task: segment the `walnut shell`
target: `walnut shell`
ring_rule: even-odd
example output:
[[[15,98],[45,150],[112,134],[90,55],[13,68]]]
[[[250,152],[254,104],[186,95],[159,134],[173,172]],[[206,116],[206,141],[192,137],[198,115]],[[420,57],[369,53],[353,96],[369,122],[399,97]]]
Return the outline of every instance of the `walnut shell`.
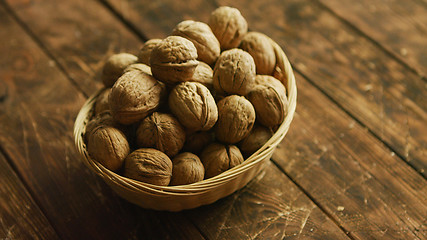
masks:
[[[173,167],[172,172],[172,176],[171,180],[170,185],[181,185],[194,183],[203,180],[205,171],[204,167],[201,161],[197,155],[188,152],[184,152],[174,157],[172,160]]]
[[[206,86],[209,90],[212,90],[213,88],[213,71],[211,67],[207,64],[203,62],[199,62],[199,63],[195,70],[194,74],[191,79],[190,79],[187,81],[193,82],[197,82],[201,83]]]
[[[183,150],[187,152],[198,154],[207,146],[213,141],[213,136],[212,132],[208,131],[199,131],[201,132],[196,132],[186,135],[186,140],[184,144]]]
[[[94,114],[97,115],[105,111],[109,111],[110,109],[108,101],[109,93],[110,95],[111,89],[109,88],[105,89],[99,94],[99,95],[96,100],[94,110]]]
[[[222,6],[213,11],[209,19],[208,24],[212,31],[219,41],[222,50],[225,50],[237,47],[240,43],[242,38],[248,31],[248,26],[247,22],[238,9],[226,6]]]
[[[272,45],[269,38],[264,34],[257,32],[248,32],[243,38],[240,44],[239,48],[240,48],[246,51],[253,57],[256,67],[256,74],[272,75],[276,65],[276,56]]]
[[[225,93],[232,94],[236,94],[244,96],[248,93],[254,81],[256,73],[255,70],[255,63],[252,57],[249,53],[244,51],[240,49],[232,49],[223,52],[220,56],[215,66],[213,76],[213,85],[215,90],[220,94]]]
[[[197,50],[198,60],[202,61],[210,65],[213,65],[220,54],[220,44],[219,42],[208,25],[202,22],[195,21],[191,20],[185,20],[178,24],[173,30],[172,35],[180,36],[185,38],[189,40],[193,43]]]
[[[146,41],[140,49],[140,50],[137,56],[138,58],[138,62],[141,63],[145,64],[149,66],[150,66],[150,59],[151,53],[155,46],[163,40],[161,39],[151,39],[147,41]]]
[[[123,72],[124,73],[131,71],[138,70],[136,71],[141,71],[149,75],[152,75],[151,70],[151,69],[148,65],[141,63],[136,63],[128,66]]]
[[[169,96],[169,107],[172,112],[185,127],[193,131],[197,131],[201,130],[204,131],[208,130],[214,126],[218,118],[218,110],[214,98],[208,89],[203,84],[195,82],[184,82],[177,85],[171,92]]]
[[[253,90],[246,96],[255,108],[258,121],[263,125],[269,127],[274,127],[282,123],[284,119],[287,114],[287,104],[286,89],[280,81],[271,76],[264,75],[260,75],[256,77],[265,79],[256,81],[263,83],[255,86]]]
[[[128,66],[132,64],[137,62],[138,58],[135,56],[131,54],[127,53],[118,53],[120,54],[115,54],[108,58],[108,59],[104,66],[102,71],[101,78],[103,82],[105,87],[110,87],[114,85],[114,84],[117,80],[122,74],[124,69]]]
[[[255,125],[249,135],[245,138],[239,143],[239,147],[244,156],[248,157],[251,155],[263,146],[273,135],[273,134],[272,130],[263,126],[259,125]]]
[[[192,42],[180,36],[169,36],[156,45],[152,51],[150,58],[150,64],[152,73],[155,78],[167,84],[172,84],[186,81],[192,77],[198,64],[197,57],[197,50]]]
[[[129,144],[124,133],[116,128],[109,126],[103,125],[95,128],[89,136],[87,147],[88,147],[88,152],[96,161],[100,162],[103,166],[112,171],[116,171],[122,167],[124,160],[129,153],[130,149]]]
[[[165,186],[169,184],[172,174],[172,163],[170,159],[167,155],[160,151],[156,149],[148,148],[142,148],[136,150],[128,155],[125,160],[124,169],[124,176],[136,180],[154,185]]]
[[[170,157],[175,156],[182,148],[184,144],[185,140],[185,132],[183,128],[176,118],[171,115],[166,113],[154,112],[153,114],[145,118],[138,127],[136,135],[137,139],[137,145],[140,147],[150,148],[154,148],[159,150],[163,152]]]
[[[215,176],[242,163],[244,159],[240,151],[236,146],[232,145],[225,145],[216,143],[211,144],[202,151],[200,158],[202,162],[205,169],[205,179]]]
[[[112,88],[109,98],[109,102],[113,117],[117,121],[123,124],[130,124],[138,121],[144,118],[155,110],[159,105],[166,93],[164,84],[160,83],[153,77],[141,71],[130,71],[123,74],[118,80]]]
[[[222,99],[218,103],[218,120],[214,128],[216,138],[221,142],[229,144],[233,144],[238,142],[247,136],[250,132],[254,124],[256,115],[255,110],[251,103],[243,96],[232,95]]]

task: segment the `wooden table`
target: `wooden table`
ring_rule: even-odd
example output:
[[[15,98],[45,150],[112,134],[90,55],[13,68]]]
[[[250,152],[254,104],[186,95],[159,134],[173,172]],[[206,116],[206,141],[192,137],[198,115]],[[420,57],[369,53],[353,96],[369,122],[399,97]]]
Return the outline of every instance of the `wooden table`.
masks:
[[[426,182],[427,148],[427,5],[426,0],[356,0],[221,0],[215,1],[137,0],[1,0],[0,7],[0,239],[287,239],[427,239],[427,186]],[[84,166],[75,149],[72,132],[75,117],[88,96],[101,87],[99,72],[108,55],[119,52],[136,53],[144,40],[166,37],[176,24],[185,19],[193,19],[206,22],[211,11],[221,5],[228,5],[239,8],[253,31],[260,31],[270,36],[285,50],[296,72],[298,95],[297,111],[289,132],[274,154],[265,171],[244,188],[212,205],[175,213],[146,210],[122,200],[99,178]]]

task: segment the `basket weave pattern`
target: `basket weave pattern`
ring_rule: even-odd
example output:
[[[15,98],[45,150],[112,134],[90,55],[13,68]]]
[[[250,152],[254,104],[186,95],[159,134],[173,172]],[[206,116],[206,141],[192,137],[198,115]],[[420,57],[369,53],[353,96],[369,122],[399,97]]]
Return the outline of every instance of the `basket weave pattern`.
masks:
[[[239,165],[214,177],[198,182],[192,184],[175,186],[158,186],[141,182],[124,177],[107,169],[89,156],[85,142],[83,137],[86,129],[86,125],[92,114],[95,101],[101,90],[89,98],[83,106],[76,119],[74,127],[74,138],[77,149],[80,154],[85,165],[104,180],[118,195],[127,200],[144,208],[159,210],[176,211],[193,208],[212,203],[219,199],[229,195],[244,186],[260,172],[271,157],[276,147],[284,137],[289,128],[295,112],[297,93],[295,78],[290,64],[283,50],[271,39],[276,55],[276,69],[274,75],[277,78],[286,86],[288,100],[287,115],[283,122],[272,137],[261,148]]]

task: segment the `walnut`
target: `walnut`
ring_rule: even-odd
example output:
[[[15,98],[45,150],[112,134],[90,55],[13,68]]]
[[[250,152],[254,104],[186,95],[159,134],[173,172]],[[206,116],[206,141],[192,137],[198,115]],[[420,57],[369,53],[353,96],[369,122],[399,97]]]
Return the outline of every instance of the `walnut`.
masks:
[[[218,120],[216,124],[214,129],[216,138],[221,142],[229,144],[233,144],[238,142],[247,136],[250,132],[254,124],[256,115],[255,110],[251,103],[243,96],[232,95],[222,99],[218,103]]]
[[[263,75],[257,75],[257,78],[264,78],[261,80],[256,80],[256,82],[260,82],[261,84],[255,86],[253,90],[247,95],[248,100],[252,103],[256,111],[257,118],[260,123],[265,126],[270,127],[275,127],[282,123],[287,113],[287,104],[286,89],[280,81],[271,76]]]
[[[219,94],[226,93],[231,94],[246,95],[254,81],[256,73],[254,60],[250,54],[240,49],[232,49],[223,52],[216,63],[214,70],[213,77],[213,84],[214,88]]]
[[[206,179],[217,175],[242,163],[244,159],[240,151],[236,146],[232,145],[225,145],[217,143],[212,143],[202,151],[200,158],[202,162],[205,169],[205,177]]]
[[[209,131],[199,131],[201,132],[196,132],[186,135],[186,140],[184,144],[183,150],[187,152],[195,153],[196,154],[200,153],[203,149],[213,141],[213,134]]]
[[[124,169],[124,176],[136,180],[154,185],[165,186],[169,184],[172,174],[172,163],[170,159],[167,155],[160,151],[156,149],[148,148],[141,148],[136,150],[127,156],[125,160]]]
[[[264,34],[257,32],[248,32],[243,38],[241,42],[239,47],[244,50],[248,52],[253,58],[256,66],[256,74],[272,75],[276,65],[276,56],[272,45],[269,38]]]
[[[135,56],[131,54],[127,53],[118,53],[120,54],[115,54],[110,57],[109,58],[105,64],[102,71],[101,78],[105,86],[105,87],[109,87],[113,86],[116,81],[122,74],[124,69],[128,66],[132,64],[137,62],[138,58]]]
[[[273,134],[272,130],[263,126],[259,125],[255,125],[249,135],[245,138],[239,143],[239,147],[244,156],[248,157],[251,155],[263,146],[273,135]]]
[[[152,75],[151,70],[151,69],[148,65],[141,63],[135,63],[137,64],[132,64],[127,67],[123,72],[124,73],[131,71],[132,71],[136,70],[141,71],[147,74]]]
[[[94,114],[97,115],[105,111],[107,111],[110,109],[109,106],[108,100],[109,94],[111,91],[110,87],[106,89],[104,89],[99,95],[96,100],[94,110]]]
[[[207,64],[203,62],[199,62],[199,63],[195,70],[194,74],[191,79],[187,80],[193,82],[197,82],[201,83],[206,86],[209,90],[213,89],[213,71],[211,67]]]
[[[169,96],[169,107],[172,112],[185,127],[193,131],[197,131],[201,130],[204,131],[208,130],[214,126],[218,118],[218,110],[214,98],[208,89],[203,84],[195,82],[185,82],[177,85],[171,92]]]
[[[150,59],[150,64],[152,73],[155,78],[167,84],[172,84],[186,81],[192,77],[198,64],[197,57],[197,50],[192,42],[180,36],[169,36],[156,45],[152,51]]]
[[[118,127],[118,124],[116,124],[112,116],[110,111],[104,111],[98,114],[97,114],[87,123],[85,133],[85,137],[88,141],[90,135],[94,129],[98,127],[103,125],[108,126]]]
[[[226,6],[222,6],[213,11],[209,19],[208,24],[219,41],[222,50],[225,50],[237,47],[239,45],[242,38],[248,31],[248,25],[246,21],[238,9]]]
[[[89,136],[87,147],[88,147],[88,152],[96,161],[100,162],[103,166],[112,171],[117,171],[122,167],[124,159],[129,154],[130,150],[129,144],[124,133],[118,129],[113,127],[109,126],[102,125],[94,129]]]
[[[146,41],[141,48],[137,56],[138,56],[138,62],[141,63],[145,64],[149,66],[150,66],[150,59],[151,53],[155,46],[163,40],[161,39],[151,39],[147,41]]]
[[[202,61],[210,65],[213,65],[220,54],[220,44],[219,42],[208,25],[204,23],[190,20],[185,20],[177,25],[173,30],[172,35],[180,36],[185,38],[189,40],[193,43],[197,50],[198,60]]]
[[[202,163],[198,156],[194,154],[188,152],[184,152],[174,157],[172,160],[173,167],[172,172],[172,176],[171,180],[170,185],[181,185],[194,183],[203,180],[205,171]]]
[[[155,110],[159,105],[166,93],[164,84],[160,83],[153,77],[141,71],[130,71],[123,74],[118,80],[112,88],[109,98],[110,109],[115,120],[123,124],[130,124],[138,121],[144,118]]]
[[[142,121],[137,130],[136,137],[137,135],[137,144],[139,147],[154,148],[159,150],[163,152],[170,157],[174,156],[180,151],[184,144],[185,140],[185,132],[183,128],[176,118],[171,115],[166,113],[154,112],[153,114],[147,117]]]

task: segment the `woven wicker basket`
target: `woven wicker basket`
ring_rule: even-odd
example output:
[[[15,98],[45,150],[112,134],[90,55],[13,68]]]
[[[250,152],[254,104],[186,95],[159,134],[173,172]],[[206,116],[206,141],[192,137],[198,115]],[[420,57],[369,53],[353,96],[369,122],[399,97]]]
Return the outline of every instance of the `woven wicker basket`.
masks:
[[[274,47],[276,55],[276,68],[274,76],[283,82],[287,89],[288,103],[288,113],[284,121],[269,141],[261,148],[241,164],[231,169],[216,176],[193,184],[176,186],[158,186],[145,183],[126,178],[107,169],[90,157],[87,151],[83,136],[85,132],[87,123],[92,115],[94,104],[101,90],[89,98],[80,111],[75,121],[74,132],[75,143],[79,153],[81,154],[83,161],[90,169],[98,175],[119,195],[125,199],[144,208],[159,210],[176,211],[187,209],[195,208],[199,206],[209,204],[230,194],[243,187],[260,172],[271,157],[276,147],[284,137],[288,130],[295,113],[297,92],[295,78],[290,64],[285,54],[282,50],[274,41],[270,39]]]

